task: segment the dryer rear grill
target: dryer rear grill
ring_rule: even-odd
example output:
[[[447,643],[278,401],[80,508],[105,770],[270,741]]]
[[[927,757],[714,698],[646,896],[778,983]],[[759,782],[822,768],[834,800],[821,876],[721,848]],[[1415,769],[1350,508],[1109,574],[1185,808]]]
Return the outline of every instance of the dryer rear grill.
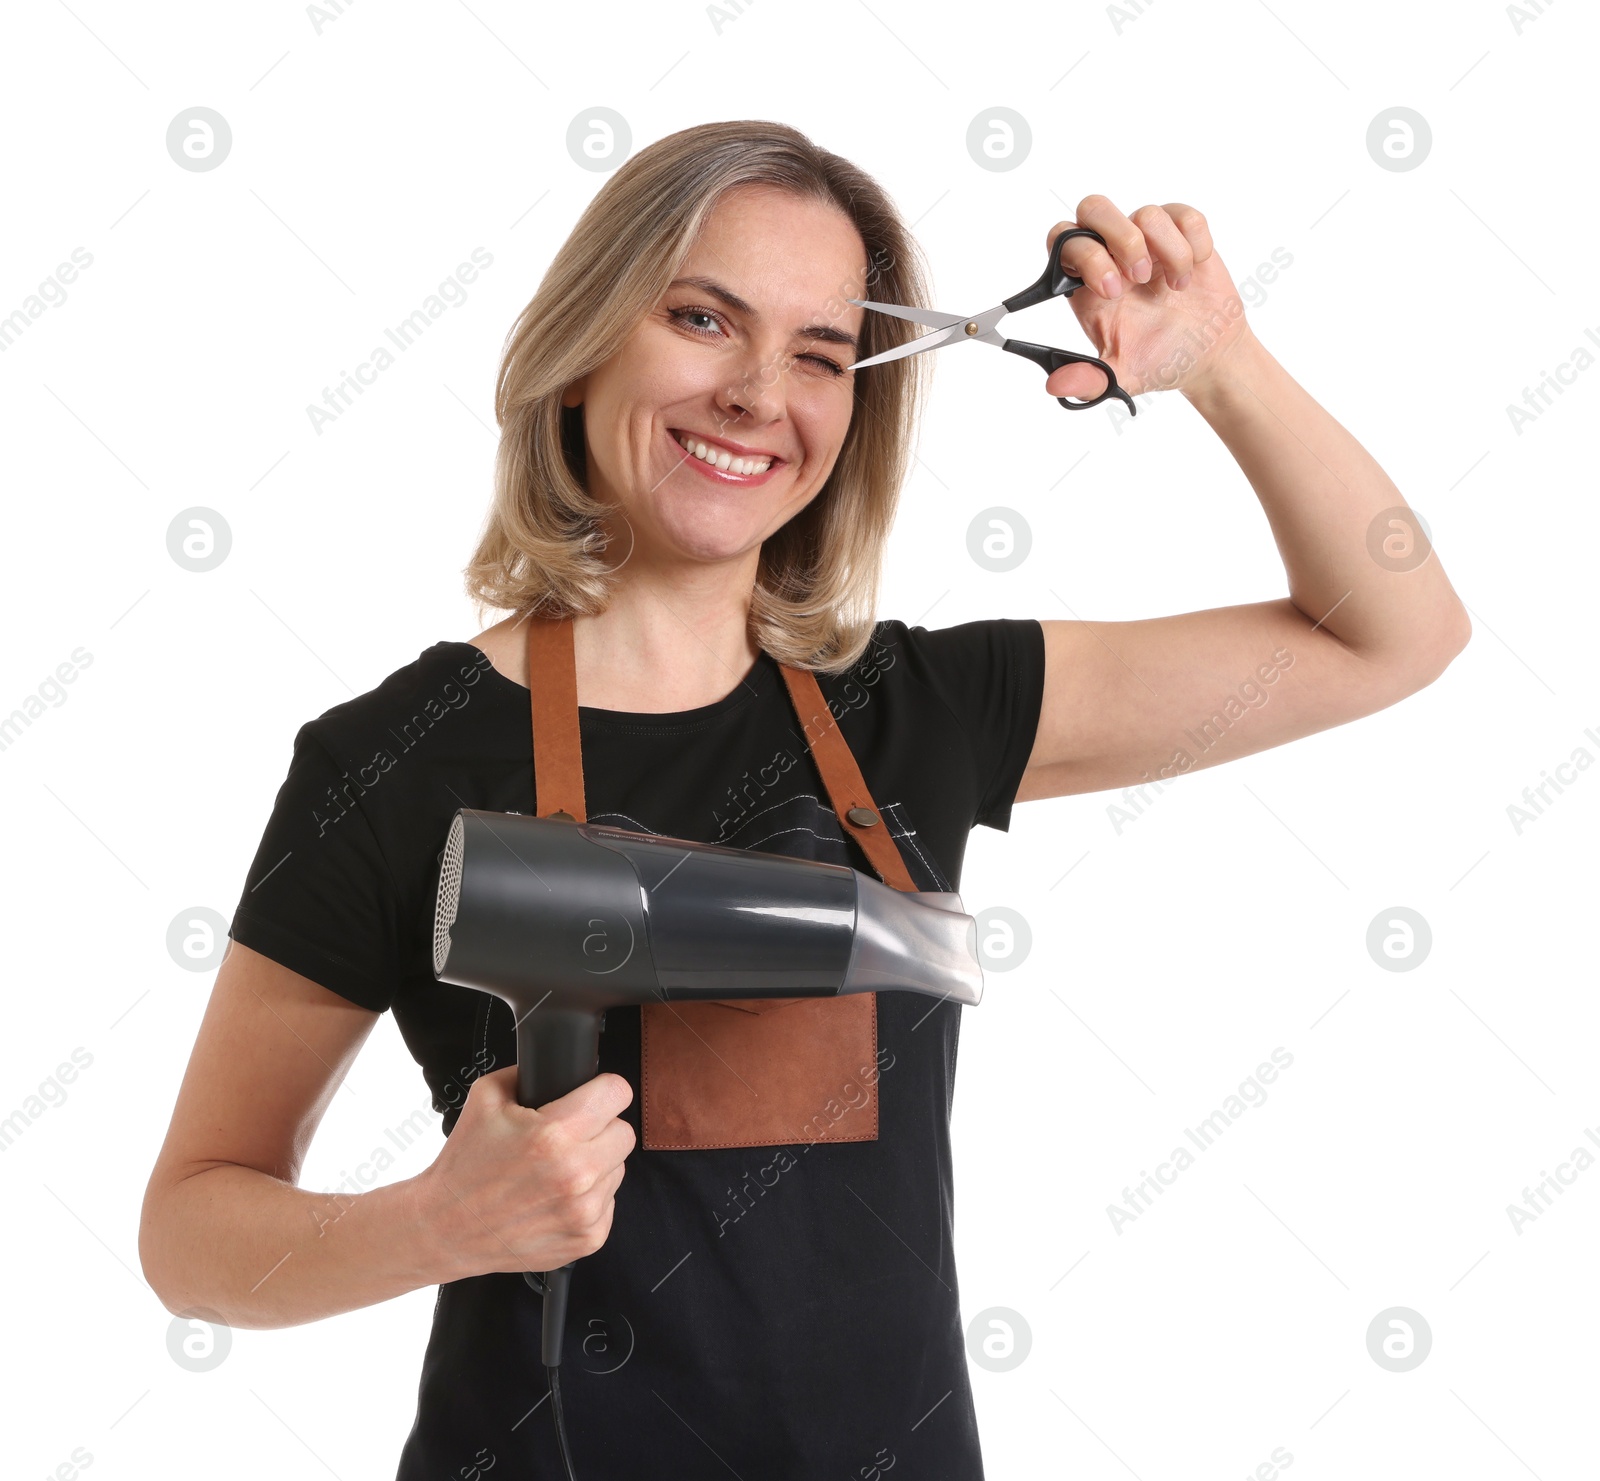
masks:
[[[453,820],[442,859],[438,888],[433,943],[433,964],[436,977],[442,973],[452,946],[450,930],[457,916],[462,876],[462,860],[464,849],[464,823],[459,813]]]

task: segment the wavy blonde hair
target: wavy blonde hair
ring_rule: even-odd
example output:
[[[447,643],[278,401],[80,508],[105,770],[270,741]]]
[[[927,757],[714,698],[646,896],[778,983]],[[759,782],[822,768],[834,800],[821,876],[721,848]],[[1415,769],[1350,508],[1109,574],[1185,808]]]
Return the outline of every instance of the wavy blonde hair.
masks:
[[[500,435],[491,508],[465,576],[467,593],[479,606],[547,616],[595,614],[606,608],[619,577],[607,563],[602,518],[610,509],[587,492],[582,409],[561,407],[563,389],[612,357],[662,298],[719,198],[731,188],[762,183],[832,205],[853,221],[867,253],[867,297],[916,306],[926,304],[926,273],[919,248],[886,193],[866,173],[789,126],[765,120],[702,124],[667,136],[627,160],[591,200],[508,335],[495,393]],[[873,631],[883,555],[911,455],[913,429],[926,391],[925,357],[911,355],[855,376],[852,419],[830,477],[806,507],[763,542],[750,605],[750,632],[758,646],[781,662],[825,672],[843,672],[862,655]],[[867,313],[857,359],[901,344],[916,331],[896,317]],[[846,310],[841,296],[828,312]]]

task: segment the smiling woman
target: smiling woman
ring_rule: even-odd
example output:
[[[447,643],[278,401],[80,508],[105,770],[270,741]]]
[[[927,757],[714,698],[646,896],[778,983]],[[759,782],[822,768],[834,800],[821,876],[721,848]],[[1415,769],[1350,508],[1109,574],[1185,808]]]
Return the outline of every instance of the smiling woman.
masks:
[[[884,191],[860,170],[782,124],[745,121],[693,127],[648,146],[611,176],[574,227],[509,336],[496,391],[500,438],[493,504],[464,581],[481,605],[512,613],[470,641],[446,641],[303,726],[235,912],[224,960],[146,1199],[139,1246],[148,1278],[170,1310],[260,1328],[305,1322],[439,1285],[400,1481],[508,1462],[506,1476],[740,1475],[794,1481],[892,1468],[921,1481],[978,1481],[983,1472],[956,1272],[951,1115],[962,1005],[908,993],[608,1006],[594,1077],[541,1105],[518,1105],[517,1025],[505,1000],[437,979],[431,937],[458,810],[537,815],[837,866],[953,902],[972,828],[1008,829],[1014,802],[1145,782],[1179,753],[1206,767],[1373,712],[1432,681],[1466,640],[1466,621],[1435,556],[1378,562],[1368,540],[1413,518],[1380,467],[1254,340],[1202,214],[1180,203],[1123,212],[1092,195],[1044,243],[1087,287],[1068,301],[1125,388],[1181,390],[1234,454],[1266,510],[1292,597],[1118,624],[989,618],[933,630],[875,616],[880,567],[909,456],[927,354],[861,366],[914,331],[851,300],[925,304],[916,247]],[[319,1121],[376,1018],[390,1009],[432,1092],[446,1143],[417,1176],[353,1195],[335,1223],[316,1223],[322,1198],[293,1186]],[[350,796],[341,779],[388,746],[430,695],[477,665],[474,699],[421,731],[400,781]],[[542,1306],[567,1315],[568,1454],[557,1363],[539,1386]],[[1101,372],[1069,364],[1041,384],[1053,396],[1096,394]],[[336,828],[313,829],[313,805],[334,789],[351,803]],[[571,924],[585,944],[606,935],[587,898]],[[1239,705],[1254,677],[1273,684],[1270,704]],[[678,909],[703,905],[685,870]]]
[[[401,1481],[454,1473],[484,1447],[515,1476],[688,1475],[709,1445],[731,1470],[776,1481],[848,1473],[889,1453],[926,1481],[971,1481],[982,1469],[956,1283],[949,1118],[962,1004],[900,992],[609,1008],[594,1078],[538,1107],[517,1104],[516,1026],[503,1000],[436,980],[429,936],[451,822],[459,809],[582,816],[590,823],[833,865],[953,901],[971,828],[1006,828],[1040,711],[1045,652],[1038,622],[1000,619],[931,631],[876,617],[877,586],[927,373],[920,357],[855,373],[853,362],[904,343],[911,326],[866,315],[853,298],[925,299],[918,249],[885,192],[862,171],[783,124],[744,121],[695,127],[650,145],[611,176],[572,230],[508,337],[496,393],[501,436],[492,509],[464,577],[471,596],[513,614],[468,642],[441,641],[366,693],[304,724],[231,923],[230,944],[145,1201],[140,1254],[168,1309],[248,1328],[308,1322],[430,1285],[440,1287]],[[418,1176],[340,1197],[338,1220],[295,1180],[322,1114],[379,1014],[391,1010],[428,1083],[447,1141]],[[543,1299],[521,1276],[571,1263],[564,1372],[573,1454],[558,1449],[561,1384],[539,1385]],[[419,731],[397,782],[353,786],[441,684],[480,671],[472,701]]]

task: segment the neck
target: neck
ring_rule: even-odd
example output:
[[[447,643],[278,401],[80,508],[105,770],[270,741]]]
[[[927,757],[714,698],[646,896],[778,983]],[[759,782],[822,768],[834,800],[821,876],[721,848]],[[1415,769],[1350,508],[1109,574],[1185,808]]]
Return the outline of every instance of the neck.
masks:
[[[674,576],[641,567],[619,586],[611,604],[602,614],[574,618],[574,640],[580,704],[588,707],[657,713],[696,708],[725,697],[743,680],[760,653],[748,632],[748,609],[754,578],[754,560],[743,574],[701,567]]]

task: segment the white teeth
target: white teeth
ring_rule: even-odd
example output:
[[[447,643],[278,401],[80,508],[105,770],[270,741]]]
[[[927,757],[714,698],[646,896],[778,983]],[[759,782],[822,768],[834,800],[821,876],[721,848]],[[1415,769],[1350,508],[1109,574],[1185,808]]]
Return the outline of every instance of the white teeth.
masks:
[[[751,476],[766,472],[771,465],[771,460],[766,458],[742,458],[734,456],[724,449],[710,447],[703,442],[687,440],[678,435],[679,444],[696,457],[722,470],[743,476]]]

